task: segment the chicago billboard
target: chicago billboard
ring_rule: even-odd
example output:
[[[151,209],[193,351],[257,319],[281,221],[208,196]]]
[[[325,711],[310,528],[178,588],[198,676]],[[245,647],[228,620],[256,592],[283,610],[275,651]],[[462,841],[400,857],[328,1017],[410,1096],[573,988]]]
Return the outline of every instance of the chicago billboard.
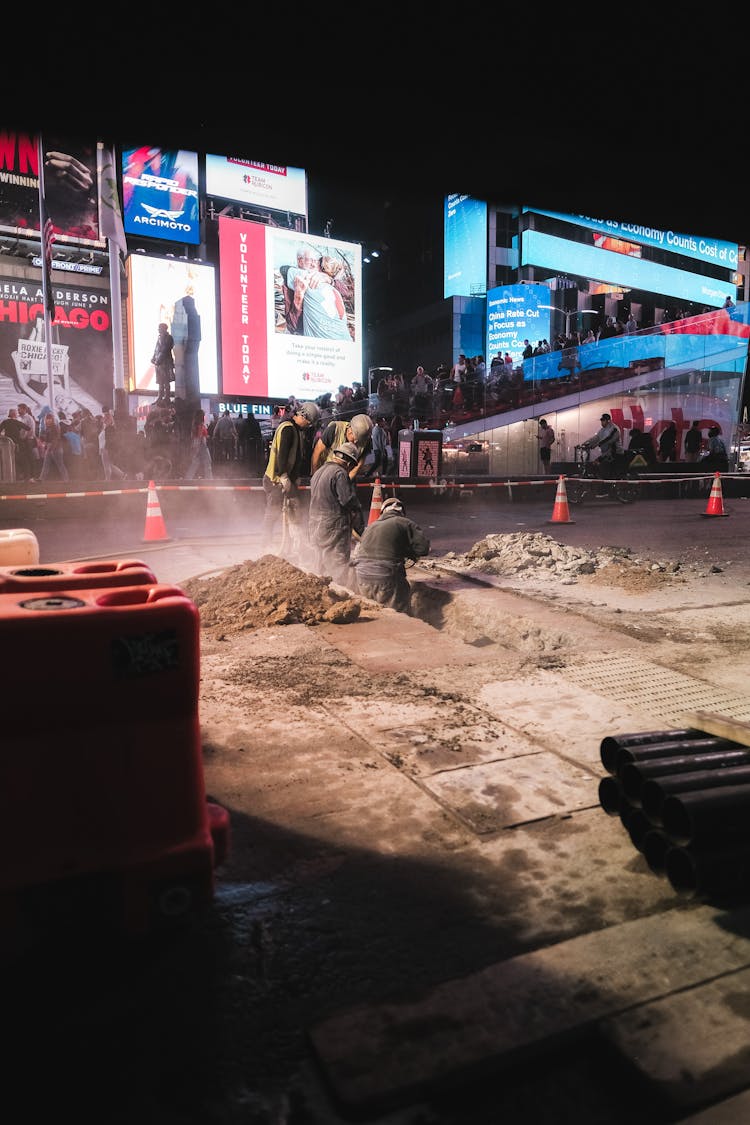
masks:
[[[110,298],[109,290],[91,287],[77,282],[60,284],[53,279],[52,296],[55,306],[55,321],[51,328],[52,350],[53,398],[57,409],[67,413],[85,407],[98,415],[103,405],[111,406],[113,398],[113,355]],[[35,414],[49,402],[47,382],[47,347],[44,324],[44,305],[41,282],[4,276],[0,267],[0,406],[5,410],[25,400]]]

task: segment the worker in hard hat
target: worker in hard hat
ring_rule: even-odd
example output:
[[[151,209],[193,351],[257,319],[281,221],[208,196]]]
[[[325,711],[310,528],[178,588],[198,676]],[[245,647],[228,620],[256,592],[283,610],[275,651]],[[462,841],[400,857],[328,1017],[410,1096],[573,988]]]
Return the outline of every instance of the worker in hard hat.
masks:
[[[298,501],[297,482],[302,471],[305,457],[305,430],[320,420],[320,410],[315,402],[302,402],[295,409],[291,418],[281,422],[275,432],[271,443],[268,460],[262,482],[266,500],[264,530],[267,536],[271,535],[281,514],[283,501],[288,500],[293,508]]]
[[[352,480],[359,474],[372,447],[371,437],[374,421],[366,414],[357,414],[349,420],[331,421],[323,429],[314,445],[311,461],[311,479],[323,464],[333,456],[333,451],[339,448],[346,443],[354,443],[359,451],[359,459],[348,474]]]
[[[360,453],[358,447],[349,441],[333,450],[331,456],[311,478],[308,523],[308,534],[310,545],[314,551],[313,568],[318,574],[330,576],[337,584],[355,588],[350,562],[352,532],[360,536],[364,529],[365,517],[349,472],[357,463]]]
[[[405,561],[426,556],[430,549],[430,541],[419,526],[407,517],[403,501],[396,497],[390,497],[383,501],[379,518],[367,526],[358,545],[355,560],[358,587],[361,594],[383,605],[408,614],[411,609],[411,588],[406,576]]]

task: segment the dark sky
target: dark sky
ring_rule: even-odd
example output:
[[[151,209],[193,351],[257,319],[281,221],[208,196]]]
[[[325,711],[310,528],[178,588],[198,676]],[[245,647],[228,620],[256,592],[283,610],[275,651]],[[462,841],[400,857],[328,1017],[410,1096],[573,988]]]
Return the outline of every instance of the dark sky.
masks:
[[[20,126],[91,131],[117,143],[166,144],[303,167],[308,171],[311,219],[335,209],[333,237],[369,239],[384,198],[438,199],[451,190],[498,202],[515,202],[750,243],[750,212],[744,172],[747,156],[743,46],[725,12],[720,20],[664,19],[661,11],[594,13],[582,6],[553,15],[527,7],[515,14],[487,8],[429,14],[429,26],[403,25],[386,5],[359,29],[319,14],[267,15],[204,9],[170,23],[166,13],[100,28],[100,43],[68,18],[54,18],[36,47],[5,57],[0,77],[3,118]]]

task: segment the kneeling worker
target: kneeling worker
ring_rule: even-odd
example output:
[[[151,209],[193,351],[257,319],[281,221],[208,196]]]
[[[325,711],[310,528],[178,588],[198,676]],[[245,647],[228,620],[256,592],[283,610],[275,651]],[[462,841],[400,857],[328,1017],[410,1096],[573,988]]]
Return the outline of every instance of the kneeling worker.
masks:
[[[361,594],[383,605],[406,613],[410,612],[411,588],[406,578],[405,559],[415,560],[427,555],[430,549],[430,541],[418,525],[406,517],[403,502],[395,496],[383,502],[379,518],[365,528],[357,551],[356,564],[358,586]]]

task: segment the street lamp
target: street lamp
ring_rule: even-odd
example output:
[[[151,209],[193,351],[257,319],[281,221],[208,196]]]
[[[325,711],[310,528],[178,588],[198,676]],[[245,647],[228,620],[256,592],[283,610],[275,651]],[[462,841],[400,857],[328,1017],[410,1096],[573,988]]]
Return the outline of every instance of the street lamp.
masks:
[[[588,314],[598,315],[598,310],[588,309],[582,309],[569,311],[550,305],[539,306],[539,308],[555,311],[565,316],[565,328],[566,338],[570,336],[570,318],[574,316]]]

